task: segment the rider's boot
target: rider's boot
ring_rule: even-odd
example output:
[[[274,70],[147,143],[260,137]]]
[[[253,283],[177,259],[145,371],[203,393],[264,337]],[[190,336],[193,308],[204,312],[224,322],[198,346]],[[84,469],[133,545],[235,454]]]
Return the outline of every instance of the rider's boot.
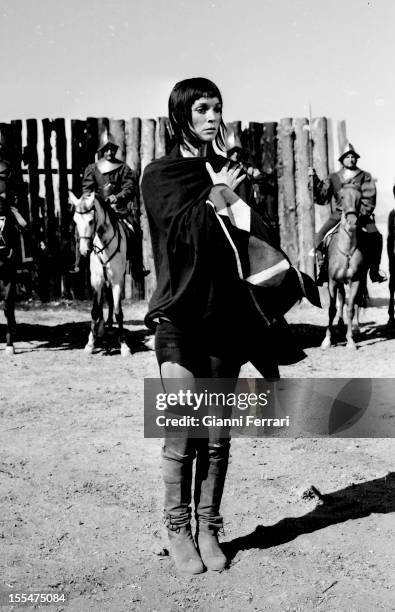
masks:
[[[321,248],[317,248],[316,253],[317,268],[317,272],[316,285],[321,287],[328,279],[328,273],[326,257],[322,251]]]
[[[382,250],[382,242],[383,242],[381,234],[379,232],[376,232],[368,234],[370,255],[370,268],[369,275],[372,282],[376,282],[381,283],[386,281],[387,279],[386,275],[380,271],[379,267],[381,258]]]
[[[79,247],[79,243],[77,239],[75,249],[75,260],[74,267],[68,271],[71,274],[78,274],[80,271],[81,255]]]
[[[169,439],[165,443],[162,454],[162,470],[165,487],[165,522],[168,532],[170,554],[174,562],[178,574],[191,575],[202,573],[204,569],[202,561],[196,549],[192,535],[190,523],[191,511],[190,505],[191,501],[192,467],[193,457],[182,448],[177,446],[177,441]]]
[[[227,566],[227,560],[218,542],[218,532],[223,528],[223,520],[220,514],[220,507],[225,481],[228,465],[230,444],[229,439],[221,439],[214,443],[208,442],[208,453],[198,453],[195,480],[195,497],[196,519],[197,526],[195,538],[201,558],[207,569],[214,571],[221,571]]]

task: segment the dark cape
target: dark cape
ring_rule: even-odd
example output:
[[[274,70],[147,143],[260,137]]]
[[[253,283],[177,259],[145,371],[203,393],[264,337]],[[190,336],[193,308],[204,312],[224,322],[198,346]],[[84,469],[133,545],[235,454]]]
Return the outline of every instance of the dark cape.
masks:
[[[215,344],[227,352],[231,348],[241,356],[242,361],[249,361],[248,353],[261,345],[264,351],[270,341],[271,350],[277,349],[277,363],[290,363],[300,360],[303,354],[288,335],[288,328],[282,315],[304,296],[309,297],[314,304],[319,305],[318,293],[312,281],[291,267],[283,274],[279,286],[258,286],[246,281],[252,268],[256,271],[256,264],[251,261],[251,254],[260,250],[250,248],[252,233],[256,244],[257,237],[267,246],[275,243],[271,230],[256,211],[251,211],[251,222],[249,231],[239,228],[231,218],[223,218],[220,222],[215,208],[210,202],[213,186],[205,165],[208,160],[217,172],[228,160],[219,156],[211,158],[182,158],[174,151],[168,156],[154,161],[145,168],[142,180],[142,192],[150,229],[157,281],[157,287],[150,301],[145,323],[151,329],[162,316],[182,328],[189,329],[201,326]]]

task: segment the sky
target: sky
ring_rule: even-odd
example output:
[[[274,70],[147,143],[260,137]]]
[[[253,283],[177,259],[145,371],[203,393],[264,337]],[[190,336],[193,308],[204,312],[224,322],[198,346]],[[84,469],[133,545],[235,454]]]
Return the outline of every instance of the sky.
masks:
[[[394,76],[395,40],[393,29],[395,18],[395,3],[391,0],[67,0],[0,0],[0,49],[2,59],[0,109],[0,121],[21,118],[108,116],[116,118],[155,117],[167,114],[167,100],[174,82],[187,77],[204,75],[217,83],[223,95],[225,121],[277,121],[283,117],[307,117],[310,103],[313,115],[346,121],[348,137],[361,156],[360,165],[377,177],[380,196],[377,206],[390,207],[393,201],[391,193],[395,178],[395,80]]]

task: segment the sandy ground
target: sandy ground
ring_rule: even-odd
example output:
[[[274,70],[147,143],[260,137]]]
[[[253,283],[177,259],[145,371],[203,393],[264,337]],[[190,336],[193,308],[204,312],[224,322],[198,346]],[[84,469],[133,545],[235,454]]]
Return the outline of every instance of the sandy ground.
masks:
[[[47,610],[124,612],[132,610],[153,611],[270,610],[277,611],[352,611],[395,610],[394,547],[395,476],[393,472],[395,443],[393,439],[329,439],[325,438],[235,439],[223,503],[226,531],[222,540],[231,566],[220,574],[208,572],[192,579],[176,577],[170,557],[156,554],[163,545],[160,439],[143,439],[143,378],[157,376],[155,354],[144,345],[150,337],[142,322],[146,307],[144,303],[125,305],[125,319],[133,355],[126,360],[110,348],[88,357],[82,350],[89,328],[89,304],[32,305],[18,308],[19,336],[16,355],[8,360],[0,350],[0,399],[1,429],[0,470],[0,589],[12,587],[16,591],[65,592],[67,604],[46,606]],[[357,352],[348,352],[343,343],[325,352],[320,349],[327,313],[303,304],[293,309],[288,317],[308,356],[299,364],[282,368],[284,377],[393,377],[395,373],[395,336],[386,330],[387,287],[371,287],[372,305],[363,314]],[[321,500],[304,492],[313,484],[323,494]],[[255,369],[245,365],[242,375],[255,376]]]

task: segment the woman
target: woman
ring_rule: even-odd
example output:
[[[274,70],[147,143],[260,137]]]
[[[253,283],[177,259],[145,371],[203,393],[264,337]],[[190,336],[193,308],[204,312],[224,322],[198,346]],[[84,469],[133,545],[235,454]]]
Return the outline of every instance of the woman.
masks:
[[[265,376],[278,377],[278,367],[268,347],[268,316],[259,307],[260,298],[242,278],[248,277],[252,264],[248,259],[251,244],[249,231],[236,226],[234,218],[220,218],[219,210],[227,212],[230,202],[243,206],[234,191],[244,179],[240,166],[229,164],[224,155],[225,126],[222,119],[222,97],[216,85],[205,78],[193,78],[176,83],[169,98],[169,119],[177,145],[167,157],[152,162],[145,170],[142,182],[143,195],[149,222],[157,279],[157,288],[150,302],[146,325],[156,329],[155,342],[156,354],[164,387],[167,393],[196,388],[201,379],[220,379],[221,391],[233,391],[242,363],[248,360],[253,362]],[[226,566],[226,559],[218,543],[217,535],[222,526],[220,506],[227,471],[230,443],[229,428],[207,427],[204,438],[195,438],[193,428],[185,428],[175,437],[171,431],[166,431],[162,457],[163,476],[165,485],[165,519],[168,530],[171,553],[178,571],[193,575],[207,569],[220,571]],[[195,543],[191,533],[192,466],[196,457],[194,492],[196,528]],[[229,408],[219,404],[205,408],[219,416],[228,414]],[[245,225],[246,210],[242,208],[242,220]],[[272,256],[275,251],[262,243]],[[287,261],[282,254],[275,262],[282,260]]]

